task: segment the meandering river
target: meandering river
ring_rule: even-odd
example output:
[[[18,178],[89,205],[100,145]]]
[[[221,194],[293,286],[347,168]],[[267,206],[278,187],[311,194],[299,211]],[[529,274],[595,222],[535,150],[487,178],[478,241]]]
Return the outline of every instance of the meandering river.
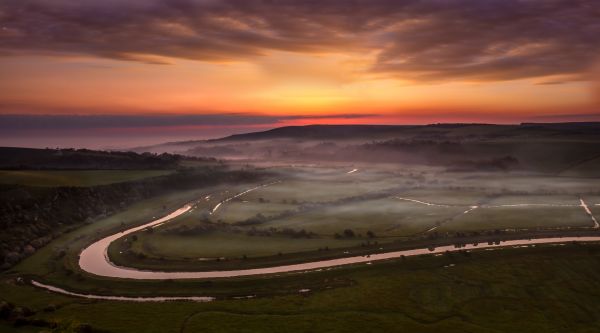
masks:
[[[562,237],[503,241],[498,244],[482,244],[476,245],[470,244],[460,248],[456,248],[452,245],[436,247],[435,249],[422,248],[374,254],[367,256],[354,256],[342,258],[270,267],[234,270],[214,271],[191,271],[173,272],[142,270],[129,267],[118,266],[110,261],[108,254],[108,247],[114,241],[131,233],[166,222],[189,211],[192,206],[188,204],[182,207],[166,216],[150,222],[104,238],[90,245],[81,252],[79,262],[80,268],[91,274],[99,276],[128,279],[143,279],[147,280],[222,278],[291,272],[320,269],[345,265],[365,263],[375,261],[397,258],[404,256],[410,256],[441,253],[448,251],[481,249],[554,243],[562,243],[575,241],[584,242],[600,241],[600,236],[580,237]]]
[[[167,279],[187,279],[222,278],[307,271],[361,263],[369,264],[374,261],[429,254],[436,254],[461,250],[488,249],[494,249],[506,247],[523,247],[541,244],[576,242],[600,242],[600,236],[572,237],[560,237],[503,241],[497,244],[482,243],[477,245],[471,244],[458,248],[452,245],[429,248],[422,248],[381,253],[302,263],[270,267],[234,270],[212,271],[189,271],[173,272],[142,270],[129,267],[118,266],[110,261],[108,254],[108,248],[110,244],[120,238],[137,231],[163,224],[187,212],[193,208],[192,204],[188,204],[165,216],[140,226],[134,227],[101,239],[87,247],[80,253],[79,264],[82,270],[97,276],[128,279],[160,280]],[[32,281],[35,286],[66,295],[96,299],[132,301],[157,301],[180,300],[211,301],[212,297],[131,297],[91,295],[72,292],[59,288]],[[261,187],[257,187],[236,195],[236,197]]]

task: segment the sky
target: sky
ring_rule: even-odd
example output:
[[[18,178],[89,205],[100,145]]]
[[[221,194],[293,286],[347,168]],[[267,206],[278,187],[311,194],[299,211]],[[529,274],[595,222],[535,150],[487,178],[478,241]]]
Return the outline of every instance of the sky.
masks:
[[[321,124],[419,124],[449,122],[508,123],[600,120],[600,2],[595,0],[363,0],[282,1],[226,0],[78,0],[5,0],[0,3],[0,146],[64,146],[102,148],[128,147],[170,141],[207,138],[290,125]]]

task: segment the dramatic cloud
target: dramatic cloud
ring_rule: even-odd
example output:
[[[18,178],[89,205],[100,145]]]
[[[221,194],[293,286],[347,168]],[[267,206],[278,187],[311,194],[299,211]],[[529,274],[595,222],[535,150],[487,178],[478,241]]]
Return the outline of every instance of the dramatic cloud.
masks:
[[[121,1],[7,0],[0,3],[0,53],[72,53],[161,64],[169,62],[168,58],[181,58],[208,61],[247,60],[276,51],[307,53],[333,52],[342,53],[373,54],[375,59],[370,72],[418,81],[459,80],[506,80],[550,76],[566,76],[580,80],[600,50],[600,2],[596,0],[402,0],[272,1],[238,0],[176,0],[172,1],[142,0]]]

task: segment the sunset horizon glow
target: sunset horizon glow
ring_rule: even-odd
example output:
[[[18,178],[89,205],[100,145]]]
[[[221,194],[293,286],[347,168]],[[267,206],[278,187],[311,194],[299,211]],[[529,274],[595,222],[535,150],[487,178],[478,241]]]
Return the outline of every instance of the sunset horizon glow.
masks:
[[[430,0],[392,1],[281,1],[93,1],[9,1],[0,5],[0,112],[0,144],[34,146],[60,144],[58,137],[155,136],[148,144],[171,138],[178,140],[214,137],[281,126],[317,124],[395,124],[565,122],[600,121],[599,44],[597,40],[600,5],[593,1],[488,1],[462,0],[455,3]],[[191,124],[185,121],[160,123],[167,116],[199,116]],[[48,117],[65,120],[65,126],[38,124]],[[96,115],[113,119],[108,126],[97,119]],[[92,116],[83,128],[78,119]],[[141,125],[129,117],[142,117]]]

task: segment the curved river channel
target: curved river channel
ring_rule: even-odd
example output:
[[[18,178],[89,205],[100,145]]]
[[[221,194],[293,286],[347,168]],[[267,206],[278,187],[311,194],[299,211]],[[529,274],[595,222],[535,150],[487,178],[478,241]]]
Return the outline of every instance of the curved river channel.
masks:
[[[101,239],[87,247],[80,253],[79,264],[82,270],[97,276],[128,279],[158,280],[171,279],[194,279],[235,277],[316,270],[345,265],[365,263],[408,256],[412,256],[443,253],[447,251],[482,249],[490,249],[506,247],[525,247],[538,244],[565,243],[574,241],[583,242],[595,242],[600,241],[600,236],[572,237],[559,237],[502,241],[498,244],[483,243],[478,245],[470,244],[457,249],[454,245],[440,246],[433,249],[421,248],[350,257],[270,267],[248,269],[217,271],[192,271],[172,272],[141,270],[129,267],[118,266],[110,261],[108,254],[108,248],[110,244],[120,238],[137,231],[163,224],[187,212],[192,208],[192,204],[188,204],[167,215],[140,226],[135,227]],[[138,298],[130,297],[90,295],[70,292],[59,288],[32,281],[33,285],[55,292],[73,296],[99,299],[133,301],[191,300],[200,301],[207,301],[213,299],[209,297],[142,297]]]
[[[560,237],[503,241],[498,244],[483,243],[478,245],[470,244],[456,249],[454,245],[440,246],[432,250],[425,248],[398,251],[374,254],[367,256],[357,256],[311,262],[271,267],[247,269],[218,271],[197,271],[177,272],[151,271],[119,266],[111,262],[108,256],[108,247],[114,241],[131,233],[166,222],[189,211],[193,206],[187,205],[166,216],[140,226],[103,238],[84,249],[80,254],[79,265],[84,271],[98,276],[129,279],[155,279],[159,280],[166,279],[188,279],[221,278],[281,273],[328,268],[337,266],[369,262],[409,256],[443,253],[447,251],[480,249],[554,243],[562,243],[574,241],[587,242],[600,241],[600,236],[576,237]]]

